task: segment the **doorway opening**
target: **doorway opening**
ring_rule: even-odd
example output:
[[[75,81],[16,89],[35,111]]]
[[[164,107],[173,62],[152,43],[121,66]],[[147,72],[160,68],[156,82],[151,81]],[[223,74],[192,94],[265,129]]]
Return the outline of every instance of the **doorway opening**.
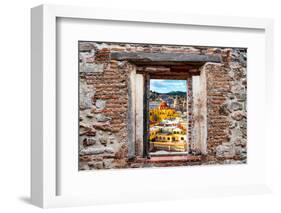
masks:
[[[189,150],[188,129],[188,122],[189,118],[187,104],[187,80],[161,79],[150,79],[149,82],[148,107],[149,121],[148,137],[149,147],[149,153],[151,156],[164,155],[187,155]]]
[[[129,118],[131,122],[129,134],[129,144],[128,149],[130,158],[133,159],[137,156],[150,160],[164,158],[169,161],[187,160],[191,160],[207,153],[207,95],[206,90],[207,86],[206,73],[204,69],[205,63],[211,60],[207,57],[197,56],[187,54],[175,53],[136,53],[132,54],[126,53],[118,53],[113,56],[119,60],[128,60],[131,68],[129,93],[131,97]],[[159,90],[161,86],[165,90]],[[180,89],[176,88],[181,85]],[[154,86],[158,83],[158,87]]]

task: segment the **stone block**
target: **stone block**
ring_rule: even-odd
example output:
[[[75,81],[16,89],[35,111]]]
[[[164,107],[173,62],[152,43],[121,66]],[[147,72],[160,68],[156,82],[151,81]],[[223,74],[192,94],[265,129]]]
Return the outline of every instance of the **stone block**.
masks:
[[[106,115],[100,114],[96,114],[95,116],[97,121],[100,122],[105,122],[111,120],[111,118],[104,116]]]
[[[91,137],[90,138],[88,137],[86,138],[84,138],[83,141],[83,145],[86,146],[90,146],[96,144],[96,139]]]
[[[235,146],[233,144],[227,143],[225,143],[216,147],[216,156],[219,158],[231,158],[235,156]]]
[[[79,51],[82,52],[88,52],[92,51],[95,47],[95,43],[93,42],[79,42]]]
[[[111,147],[105,147],[105,152],[108,153],[115,153],[114,149]]]
[[[105,148],[103,146],[102,148],[98,147],[88,147],[80,150],[80,155],[88,155],[103,154],[105,152]]]
[[[243,107],[241,103],[237,102],[233,102],[229,104],[229,109],[232,111],[242,110]]]
[[[104,66],[103,64],[87,63],[81,63],[80,66],[80,72],[91,73],[102,73],[104,70]]]
[[[99,141],[102,145],[106,146],[108,142],[108,137],[106,136],[101,136],[100,138],[99,136]]]
[[[95,169],[103,169],[103,162],[101,161],[99,162],[90,162],[89,161],[88,166]]]
[[[242,102],[246,101],[246,97],[247,97],[246,93],[235,93],[235,98],[236,96],[237,101]]]
[[[238,121],[242,120],[245,116],[243,112],[241,111],[237,111],[233,113],[232,113],[231,117],[235,120]]]
[[[106,101],[105,100],[97,99],[96,102],[96,104],[95,104],[97,108],[101,110],[105,108],[106,104]]]
[[[243,119],[239,121],[239,127],[242,129],[247,129],[247,120],[245,119]]]
[[[114,167],[113,160],[114,159],[104,159],[103,161],[103,165],[105,169],[110,169]]]
[[[95,94],[96,92],[95,88],[91,85],[88,85],[85,80],[80,80],[80,97],[79,102],[80,100],[79,107],[80,105],[80,110],[90,109],[92,106],[92,98]]]
[[[239,138],[235,140],[234,144],[237,146],[245,147],[247,143],[247,140],[242,138]]]

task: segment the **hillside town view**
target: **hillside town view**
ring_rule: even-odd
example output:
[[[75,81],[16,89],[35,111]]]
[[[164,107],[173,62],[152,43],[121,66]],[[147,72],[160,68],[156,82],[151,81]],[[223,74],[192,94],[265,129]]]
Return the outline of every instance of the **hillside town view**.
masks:
[[[161,80],[152,79],[150,82],[149,107],[149,131],[150,153],[157,153],[162,154],[173,152],[183,152],[187,151],[187,115],[187,98],[186,94],[187,88],[187,82],[184,80]]]

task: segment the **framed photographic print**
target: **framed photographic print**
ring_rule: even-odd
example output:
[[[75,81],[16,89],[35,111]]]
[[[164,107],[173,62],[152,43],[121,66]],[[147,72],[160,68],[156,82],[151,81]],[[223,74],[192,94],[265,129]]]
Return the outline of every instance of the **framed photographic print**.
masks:
[[[79,170],[94,170],[101,169],[157,167],[221,164],[242,164],[247,162],[247,49],[243,48],[217,47],[183,46],[155,44],[138,44],[79,41],[79,144]]]
[[[159,200],[185,198],[197,196],[262,193],[270,191],[270,155],[264,152],[270,143],[266,129],[271,127],[266,111],[272,106],[270,96],[272,72],[272,21],[268,19],[179,15],[132,11],[112,11],[104,13],[104,9],[44,5],[32,9],[32,187],[31,191],[32,203],[42,207],[85,205],[101,203],[131,202],[146,200]]]

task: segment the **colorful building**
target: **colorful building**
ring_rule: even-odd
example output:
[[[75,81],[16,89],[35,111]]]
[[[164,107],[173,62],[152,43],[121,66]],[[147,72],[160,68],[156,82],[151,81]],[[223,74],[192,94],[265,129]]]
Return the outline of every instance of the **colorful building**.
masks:
[[[155,141],[151,143],[153,149],[159,150],[174,151],[178,151],[182,152],[187,151],[187,138],[186,134],[174,134],[158,133],[155,138]]]
[[[150,112],[150,122],[151,124],[161,122],[162,120],[169,119],[173,119],[179,116],[179,114],[174,110],[176,109],[169,108],[169,107],[166,102],[162,101],[159,106],[158,108],[150,109],[149,114]]]
[[[186,121],[182,120],[181,113],[172,108],[170,108],[166,102],[162,101],[157,108],[150,109],[150,129],[149,134],[150,146],[151,150],[155,150],[178,151],[182,152],[187,151],[187,142],[186,125]]]

